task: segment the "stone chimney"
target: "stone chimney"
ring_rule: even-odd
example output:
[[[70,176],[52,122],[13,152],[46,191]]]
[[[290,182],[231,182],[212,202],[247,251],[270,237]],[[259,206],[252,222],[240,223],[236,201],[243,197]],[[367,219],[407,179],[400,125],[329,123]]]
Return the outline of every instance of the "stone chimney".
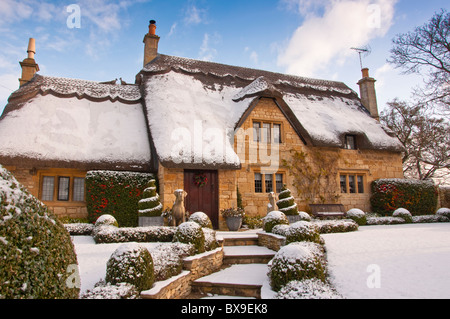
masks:
[[[25,84],[31,80],[35,74],[35,73],[39,71],[39,67],[37,63],[35,61],[34,56],[36,52],[35,43],[35,39],[30,37],[27,52],[28,53],[28,57],[21,62],[19,62],[21,66],[22,70],[22,76],[19,80],[21,86]]]
[[[375,84],[376,80],[370,77],[368,68],[364,68],[362,71],[362,79],[358,83],[360,90],[360,95],[363,106],[369,111],[371,116],[379,121],[379,114],[378,110],[376,92],[375,88]]]
[[[146,65],[153,60],[157,56],[158,52],[158,45],[160,38],[160,37],[156,35],[156,22],[155,20],[151,20],[149,26],[149,30],[148,34],[146,34],[143,41],[145,45],[144,52],[144,66]]]

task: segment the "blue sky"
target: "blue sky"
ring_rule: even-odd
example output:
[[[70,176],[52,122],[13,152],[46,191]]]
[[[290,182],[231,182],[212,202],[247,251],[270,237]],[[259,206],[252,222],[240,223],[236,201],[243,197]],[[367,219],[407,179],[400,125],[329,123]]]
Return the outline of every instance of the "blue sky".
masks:
[[[434,13],[442,8],[450,10],[449,0],[283,0],[208,0],[124,0],[120,1],[100,0],[59,1],[37,0],[0,0],[0,114],[7,102],[8,95],[18,88],[18,78],[22,75],[19,63],[27,56],[26,49],[30,36],[36,39],[36,60],[40,67],[40,74],[45,75],[100,81],[106,81],[122,77],[125,81],[133,83],[135,75],[141,70],[143,61],[143,39],[150,19],[157,20],[157,33],[161,38],[159,45],[160,53],[316,78],[342,81],[359,93],[357,82],[361,77],[358,54],[349,48],[370,45],[372,53],[363,60],[364,66],[370,68],[370,74],[377,79],[377,90],[380,110],[394,98],[409,99],[413,87],[421,83],[420,76],[404,75],[387,62],[392,44],[392,39],[396,34],[408,32],[428,21]],[[80,9],[79,20],[72,20],[74,11],[66,11],[71,4],[76,4]],[[68,22],[80,21],[80,28],[70,28]]]

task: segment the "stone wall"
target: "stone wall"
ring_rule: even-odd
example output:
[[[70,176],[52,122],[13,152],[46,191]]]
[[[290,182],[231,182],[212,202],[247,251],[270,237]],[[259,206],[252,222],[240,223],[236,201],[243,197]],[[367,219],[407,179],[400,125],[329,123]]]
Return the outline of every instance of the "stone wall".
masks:
[[[270,249],[276,251],[280,251],[281,247],[285,245],[286,238],[282,236],[262,231],[257,233],[258,237],[258,245],[260,246],[264,246]]]

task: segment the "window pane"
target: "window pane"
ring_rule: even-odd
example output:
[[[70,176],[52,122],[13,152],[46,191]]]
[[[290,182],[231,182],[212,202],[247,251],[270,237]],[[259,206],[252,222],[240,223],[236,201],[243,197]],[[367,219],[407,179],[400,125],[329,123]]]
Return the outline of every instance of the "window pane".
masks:
[[[281,143],[281,125],[279,124],[274,124],[273,127],[273,129],[274,143]]]
[[[73,201],[80,202],[84,202],[85,200],[84,192],[85,180],[84,178],[80,178],[76,177],[74,178],[73,195]]]
[[[363,176],[357,176],[358,188],[358,193],[364,193],[364,180]]]
[[[265,177],[265,183],[266,193],[274,192],[273,191],[273,175],[271,174],[266,174]]]
[[[41,200],[44,201],[53,201],[54,189],[55,179],[54,177],[44,176],[43,178],[42,191],[42,195]]]
[[[263,123],[262,132],[262,142],[266,143],[270,143],[271,141],[271,124],[269,123]]]
[[[355,136],[351,135],[347,135],[349,136],[346,136],[346,146],[345,144],[346,149],[348,149],[355,150],[356,148]]]
[[[356,187],[355,180],[355,176],[348,176],[349,182],[349,192],[352,193],[356,193]]]
[[[262,175],[259,173],[255,173],[255,193],[262,193]]]
[[[68,177],[59,177],[58,186],[58,200],[61,201],[67,201],[69,200],[69,196],[70,178]]]
[[[277,174],[275,175],[276,177],[276,193],[280,193],[283,187],[283,175],[281,174]]]
[[[260,141],[260,123],[256,122],[254,122],[253,125],[253,141],[258,142]]]
[[[346,175],[341,175],[340,177],[340,181],[341,193],[347,193],[347,186],[346,179]]]

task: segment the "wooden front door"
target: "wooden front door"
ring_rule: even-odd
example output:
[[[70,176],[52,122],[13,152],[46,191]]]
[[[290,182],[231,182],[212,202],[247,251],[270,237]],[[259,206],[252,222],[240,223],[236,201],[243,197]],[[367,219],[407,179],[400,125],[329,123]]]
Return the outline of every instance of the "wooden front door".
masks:
[[[186,209],[189,213],[202,212],[209,216],[213,225],[214,229],[218,229],[219,225],[218,180],[218,171],[213,171],[184,170],[184,189],[187,193],[186,202]]]

